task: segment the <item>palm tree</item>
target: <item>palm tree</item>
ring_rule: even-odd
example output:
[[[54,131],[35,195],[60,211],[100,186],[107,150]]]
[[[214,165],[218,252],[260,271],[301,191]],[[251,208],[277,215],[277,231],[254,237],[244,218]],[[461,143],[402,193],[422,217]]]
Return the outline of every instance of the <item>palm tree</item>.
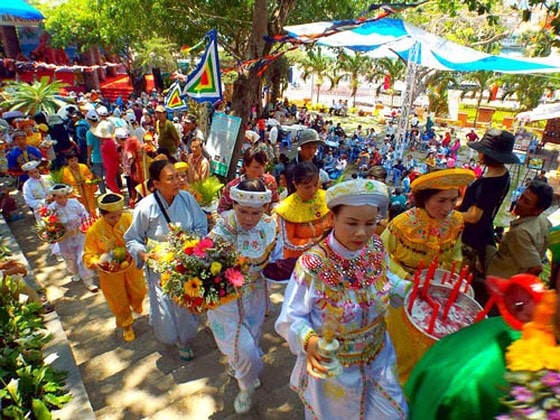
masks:
[[[371,67],[371,59],[362,53],[358,52],[352,55],[341,51],[338,57],[337,67],[342,71],[350,76],[351,91],[351,95],[353,99],[353,107],[356,107],[356,95],[359,84],[359,77],[365,75]]]
[[[406,70],[406,62],[399,58],[395,59],[386,57],[375,60],[375,67],[372,73],[370,74],[369,79],[373,80],[378,77],[383,77],[387,74],[389,74],[393,82],[403,78],[405,74]],[[390,88],[391,102],[391,107],[393,106],[394,94],[394,90]],[[380,92],[383,86],[384,85],[380,84],[376,91],[376,95],[379,95]]]
[[[500,79],[504,84],[504,92],[502,98],[504,100],[511,96],[515,95],[520,105],[520,110],[527,110],[532,109],[538,106],[541,98],[547,88],[553,89],[557,88],[549,77],[540,75],[503,75]]]
[[[49,82],[48,78],[42,78],[38,81],[34,81],[31,85],[25,82],[12,82],[8,83],[4,90],[5,100],[0,105],[0,107],[9,109],[11,111],[20,111],[27,114],[34,114],[41,111],[45,111],[49,114],[55,113],[60,107],[67,103],[62,100],[57,98],[61,89],[68,84],[58,81]]]
[[[307,55],[301,63],[303,69],[302,78],[305,82],[311,74],[316,77],[314,84],[317,90],[317,97],[316,102],[319,103],[320,91],[321,87],[325,81],[326,78],[330,80],[330,88],[334,87],[337,83],[336,69],[334,65],[334,60],[330,57],[322,55],[322,51],[321,48],[313,48],[307,51]]]
[[[429,110],[437,115],[440,115],[447,112],[448,104],[447,97],[449,85],[456,83],[456,77],[453,72],[443,71],[434,71],[422,82],[425,84],[429,101]]]
[[[176,61],[172,54],[177,48],[175,44],[169,42],[162,38],[156,37],[147,40],[141,45],[136,48],[136,55],[133,67],[140,68],[146,70],[151,70],[154,78],[154,84],[158,89],[162,90],[163,88],[162,70],[167,71],[171,71],[175,70],[177,66]]]
[[[466,94],[471,93],[473,97],[478,95],[475,117],[473,123],[473,127],[476,127],[477,119],[478,121],[479,111],[483,97],[484,91],[488,89],[493,81],[494,81],[498,78],[492,72],[488,71],[477,71],[469,74],[467,79],[475,84],[471,87],[466,88],[461,96],[463,98]]]

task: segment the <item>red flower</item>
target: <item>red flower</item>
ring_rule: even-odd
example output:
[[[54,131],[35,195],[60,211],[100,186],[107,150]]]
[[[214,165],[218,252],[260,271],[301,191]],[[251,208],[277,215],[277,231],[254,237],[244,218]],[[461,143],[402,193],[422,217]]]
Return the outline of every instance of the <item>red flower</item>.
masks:
[[[179,274],[184,274],[186,271],[186,267],[183,265],[182,264],[178,264],[176,267],[177,272],[181,273]]]
[[[56,223],[58,220],[56,216],[54,215],[50,215],[47,220],[49,224],[50,223]]]
[[[245,279],[243,275],[240,271],[237,270],[232,268],[228,268],[225,272],[225,276],[231,284],[235,287],[240,287],[244,285]]]
[[[197,297],[192,300],[192,305],[196,307],[200,306],[204,303],[204,299],[200,297]]]
[[[47,207],[41,207],[38,211],[39,215],[42,217],[46,216],[48,212],[48,211]]]
[[[204,258],[206,254],[206,251],[214,246],[214,242],[209,238],[203,238],[195,247],[193,253],[196,256],[200,258]]]
[[[221,282],[221,278],[219,277],[215,277],[214,279],[214,283],[217,284],[219,284]]]
[[[187,255],[192,255],[194,250],[194,248],[193,247],[189,247],[184,249],[184,253]]]
[[[220,289],[219,291],[219,295],[220,297],[224,297],[226,294],[225,290],[224,289]]]

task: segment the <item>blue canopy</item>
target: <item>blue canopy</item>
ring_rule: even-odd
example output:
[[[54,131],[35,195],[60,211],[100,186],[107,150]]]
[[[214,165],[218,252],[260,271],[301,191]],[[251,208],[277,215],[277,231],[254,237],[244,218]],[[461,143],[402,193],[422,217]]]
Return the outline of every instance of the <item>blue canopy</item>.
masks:
[[[399,19],[384,18],[374,21],[369,21],[358,26],[354,25],[345,27],[338,22],[319,22],[308,24],[284,27],[289,35],[303,42],[316,42],[320,45],[332,47],[342,47],[357,51],[366,52],[375,58],[397,55],[408,61],[413,46],[418,46],[418,52],[414,61],[420,65],[440,70],[457,71],[465,72],[483,70],[505,73],[543,73],[560,72],[560,60],[527,58],[516,58],[498,55],[491,55],[457,44],[407,23]]]
[[[2,0],[0,3],[0,25],[7,26],[37,26],[44,18],[43,14],[38,10],[28,4],[23,0]]]

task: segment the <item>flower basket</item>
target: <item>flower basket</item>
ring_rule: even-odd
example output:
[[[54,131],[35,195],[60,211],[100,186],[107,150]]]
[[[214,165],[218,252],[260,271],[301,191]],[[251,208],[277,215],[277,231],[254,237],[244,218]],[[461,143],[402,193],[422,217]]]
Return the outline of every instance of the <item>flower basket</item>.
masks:
[[[61,223],[57,223],[51,226],[51,230],[44,229],[40,230],[37,230],[37,235],[40,240],[47,243],[52,244],[62,241],[66,235],[66,230],[65,226]]]
[[[199,238],[181,230],[179,226],[171,225],[168,237],[168,242],[156,244],[151,250],[157,257],[149,262],[150,267],[161,275],[161,286],[164,292],[175,302],[195,314],[200,314],[235,300],[239,297],[240,288],[247,283],[243,273],[247,272],[248,260],[240,255],[233,245],[220,238]]]
[[[124,247],[119,247],[114,249],[108,253],[101,255],[100,260],[97,265],[98,270],[102,272],[112,274],[121,273],[127,271],[133,264],[133,260],[131,256]]]
[[[56,210],[52,210],[45,206],[41,206],[37,211],[39,218],[33,229],[37,234],[40,240],[52,244],[63,240],[66,234],[66,227],[60,220],[59,214]]]

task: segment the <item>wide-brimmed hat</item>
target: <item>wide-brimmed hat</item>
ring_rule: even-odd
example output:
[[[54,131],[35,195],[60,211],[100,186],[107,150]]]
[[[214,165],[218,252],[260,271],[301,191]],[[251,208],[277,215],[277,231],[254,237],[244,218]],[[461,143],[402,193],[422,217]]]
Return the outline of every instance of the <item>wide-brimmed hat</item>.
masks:
[[[95,109],[89,109],[91,110],[87,111],[86,117],[88,120],[95,121],[99,121],[99,116]]]
[[[436,171],[417,177],[411,184],[411,190],[413,193],[420,190],[431,189],[441,190],[458,189],[468,185],[476,178],[475,173],[469,169],[455,168],[453,169],[447,169]]]
[[[108,121],[101,121],[97,126],[93,127],[90,129],[93,135],[99,138],[112,138],[113,136],[113,132],[114,128],[110,122]]]
[[[163,105],[159,105],[155,108],[155,112],[164,113],[166,113],[166,110],[164,106]]]
[[[324,140],[320,138],[317,131],[313,129],[304,129],[301,133],[299,139],[299,146],[303,146],[305,144],[315,143],[320,144],[324,144]]]
[[[476,142],[469,142],[468,146],[501,163],[520,163],[519,159],[513,152],[513,147],[515,142],[515,138],[513,134],[505,130],[493,129],[489,129],[484,135],[480,141]]]

